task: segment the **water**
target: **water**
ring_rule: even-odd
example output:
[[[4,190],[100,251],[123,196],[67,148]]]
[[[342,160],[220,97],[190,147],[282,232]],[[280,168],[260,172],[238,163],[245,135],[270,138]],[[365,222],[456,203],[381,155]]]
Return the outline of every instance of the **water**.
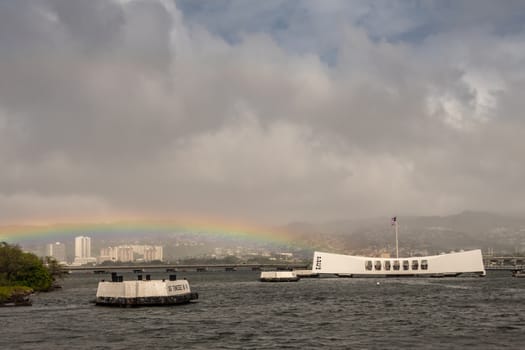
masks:
[[[511,278],[509,272],[490,273],[487,278],[395,279],[378,279],[374,278],[352,279],[337,278],[303,279],[299,282],[281,283],[263,283],[258,281],[259,272],[238,271],[234,272],[195,272],[179,273],[179,277],[187,277],[194,291],[199,293],[199,302],[179,306],[123,309],[99,307],[89,303],[95,296],[98,279],[106,277],[89,273],[74,273],[64,280],[62,290],[33,296],[33,307],[0,308],[0,349],[252,349],[288,348],[293,349],[385,349],[428,348],[436,349],[465,348],[523,348],[525,339],[525,278]],[[153,274],[151,278],[162,278],[167,274]],[[124,277],[135,278],[131,273]]]

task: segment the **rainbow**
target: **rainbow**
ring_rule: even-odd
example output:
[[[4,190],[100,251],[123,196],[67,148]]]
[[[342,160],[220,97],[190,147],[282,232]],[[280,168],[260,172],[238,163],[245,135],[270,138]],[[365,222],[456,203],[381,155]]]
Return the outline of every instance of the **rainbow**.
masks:
[[[237,238],[264,243],[273,243],[287,245],[297,245],[292,234],[282,229],[268,228],[251,224],[229,222],[222,220],[201,219],[197,220],[188,219],[182,220],[153,220],[139,219],[137,220],[124,220],[109,222],[88,222],[41,224],[0,226],[0,242],[17,243],[29,242],[35,240],[43,240],[47,238],[51,241],[82,235],[94,237],[102,237],[107,234],[116,235],[133,235],[189,233],[210,236]]]

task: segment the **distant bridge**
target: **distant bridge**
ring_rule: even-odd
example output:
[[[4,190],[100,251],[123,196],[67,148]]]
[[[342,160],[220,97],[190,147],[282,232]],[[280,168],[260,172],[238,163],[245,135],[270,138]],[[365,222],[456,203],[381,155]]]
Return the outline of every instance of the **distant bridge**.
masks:
[[[274,264],[173,264],[151,265],[142,264],[138,265],[106,266],[101,265],[95,266],[64,266],[63,269],[67,271],[83,271],[104,272],[118,270],[143,271],[162,270],[170,272],[194,270],[195,271],[221,270],[232,271],[239,269],[248,270],[254,270],[275,269],[279,270],[306,269],[308,268],[308,264],[304,263],[289,263],[285,264],[281,263],[276,263]]]
[[[274,269],[281,270],[304,269],[308,269],[308,263],[274,263],[270,264],[162,264],[150,265],[144,264],[136,265],[106,266],[102,265],[92,266],[62,266],[65,271],[93,271],[100,272],[129,270],[130,271],[157,271],[162,270],[170,272],[183,271],[195,271],[222,270],[231,271],[239,269],[244,270],[257,270]],[[483,261],[486,270],[508,270],[525,269],[525,257],[505,256],[484,256]]]

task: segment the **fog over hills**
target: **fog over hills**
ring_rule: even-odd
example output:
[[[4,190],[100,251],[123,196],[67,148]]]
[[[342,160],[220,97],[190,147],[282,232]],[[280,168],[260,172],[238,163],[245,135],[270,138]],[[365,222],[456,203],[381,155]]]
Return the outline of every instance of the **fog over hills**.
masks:
[[[431,254],[454,250],[481,248],[486,253],[488,249],[492,249],[495,254],[514,254],[525,251],[525,217],[517,215],[508,215],[483,212],[465,211],[456,215],[444,216],[414,216],[398,217],[399,231],[399,242],[400,252],[412,254]],[[389,218],[371,218],[373,219],[338,221],[315,223],[298,222],[287,225],[287,229],[300,235],[302,239],[308,240],[311,246],[321,249],[330,249],[334,251],[349,253],[371,253],[383,250],[392,254],[395,249],[395,232]]]
[[[309,258],[314,250],[318,250],[337,253],[377,256],[381,254],[395,254],[395,231],[388,216],[353,220],[338,220],[322,222],[294,222],[278,228],[287,233],[288,240],[252,239],[249,235],[242,237],[220,235],[207,232],[189,232],[185,231],[161,232],[128,232],[100,231],[96,233],[73,231],[67,234],[41,236],[19,242],[24,248],[37,252],[43,249],[44,245],[56,241],[65,242],[70,255],[74,251],[73,238],[80,234],[92,237],[92,253],[97,256],[100,248],[125,244],[145,244],[164,245],[164,255],[169,259],[186,257],[209,256],[220,250],[222,255],[227,255],[233,252],[291,252],[296,256]],[[507,255],[525,254],[525,215],[510,215],[485,212],[465,211],[458,214],[446,216],[397,216],[399,230],[399,243],[400,255],[430,255],[444,252],[474,249],[482,249],[484,254]]]

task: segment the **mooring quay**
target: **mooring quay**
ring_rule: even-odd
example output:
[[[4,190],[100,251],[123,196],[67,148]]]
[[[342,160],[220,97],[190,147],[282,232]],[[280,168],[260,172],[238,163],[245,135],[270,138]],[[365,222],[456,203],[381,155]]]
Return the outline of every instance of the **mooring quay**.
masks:
[[[247,270],[265,270],[269,269],[280,270],[307,269],[309,264],[303,263],[295,263],[279,264],[274,264],[182,264],[140,265],[105,266],[64,266],[63,269],[67,271],[82,271],[105,272],[120,270],[127,270],[136,272],[151,271],[174,271],[199,271],[197,272],[224,270],[224,271]]]
[[[511,271],[525,268],[525,257],[521,256],[487,256],[483,258],[486,271],[487,270],[495,270],[493,271],[502,270],[506,270]]]

